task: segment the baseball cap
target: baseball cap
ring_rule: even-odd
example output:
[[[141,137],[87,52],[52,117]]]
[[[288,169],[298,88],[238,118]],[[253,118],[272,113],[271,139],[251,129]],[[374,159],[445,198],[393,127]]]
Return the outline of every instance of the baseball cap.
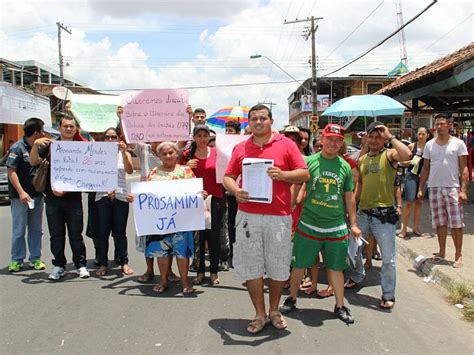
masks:
[[[210,128],[208,126],[204,125],[196,125],[193,130],[193,136],[197,134],[199,131],[203,130],[207,132],[209,135],[210,133]]]
[[[344,139],[344,136],[345,128],[339,125],[335,124],[327,124],[323,130],[322,136],[325,137],[338,137]]]
[[[384,123],[383,123],[379,121],[377,121],[370,123],[367,127],[367,134],[369,134],[375,130],[380,126],[385,126]]]

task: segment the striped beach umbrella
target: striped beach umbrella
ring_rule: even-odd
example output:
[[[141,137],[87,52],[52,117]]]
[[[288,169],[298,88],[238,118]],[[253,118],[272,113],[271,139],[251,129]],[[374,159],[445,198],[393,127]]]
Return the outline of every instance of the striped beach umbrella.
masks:
[[[243,106],[227,106],[221,108],[207,118],[207,124],[214,127],[225,128],[225,124],[229,121],[235,121],[240,122],[242,130],[248,125],[248,117],[249,107]]]

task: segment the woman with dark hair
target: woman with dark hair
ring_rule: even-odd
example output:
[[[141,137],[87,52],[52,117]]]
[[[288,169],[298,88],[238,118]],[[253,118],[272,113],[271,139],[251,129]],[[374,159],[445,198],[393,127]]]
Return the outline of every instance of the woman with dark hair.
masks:
[[[303,153],[305,156],[309,156],[312,154],[310,145],[309,143],[311,139],[311,132],[308,128],[302,127],[298,127],[300,131],[301,139],[300,149]]]
[[[414,212],[414,222],[412,232],[419,237],[422,234],[419,227],[421,208],[423,201],[417,199],[416,197],[419,185],[419,178],[423,164],[423,151],[427,141],[431,139],[432,137],[430,130],[425,127],[419,127],[417,133],[417,138],[416,142],[412,143],[408,146],[412,153],[412,160],[401,163],[402,166],[407,166],[404,178],[404,192],[403,196],[404,204],[402,210],[402,227],[398,237],[402,238],[406,237],[409,218],[412,206],[415,205]]]
[[[109,192],[96,192],[96,203],[98,222],[98,251],[97,249],[99,267],[96,272],[96,276],[103,276],[107,274],[108,268],[108,258],[109,236],[111,233],[115,240],[117,260],[124,275],[132,275],[133,271],[128,264],[128,244],[126,234],[130,198],[128,196],[126,180],[126,173],[131,174],[133,173],[132,159],[125,142],[119,140],[120,133],[117,128],[112,127],[105,130],[103,141],[118,144],[118,187],[115,191]]]
[[[199,264],[196,278],[193,282],[198,285],[203,283],[205,276],[205,245],[207,240],[209,254],[210,266],[211,285],[216,285],[220,283],[218,276],[218,271],[220,248],[220,233],[224,209],[224,195],[222,185],[216,182],[216,148],[208,146],[210,138],[210,128],[204,125],[196,125],[193,131],[193,141],[189,150],[184,152],[180,160],[180,164],[185,164],[192,169],[196,177],[203,179],[204,191],[204,196],[211,195],[211,229],[199,231]]]

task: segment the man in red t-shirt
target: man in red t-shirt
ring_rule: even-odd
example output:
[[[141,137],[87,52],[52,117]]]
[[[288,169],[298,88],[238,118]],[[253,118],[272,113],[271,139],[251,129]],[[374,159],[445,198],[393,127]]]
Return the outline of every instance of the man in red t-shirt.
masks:
[[[249,125],[253,134],[248,139],[235,147],[223,181],[226,189],[237,198],[238,206],[238,212],[236,218],[236,241],[234,247],[234,266],[237,277],[245,282],[256,313],[254,318],[250,323],[246,331],[253,334],[260,332],[267,323],[271,322],[276,329],[285,329],[287,324],[278,309],[279,302],[284,283],[288,279],[291,259],[291,200],[290,185],[306,182],[310,177],[305,163],[296,145],[289,139],[272,130],[273,121],[271,112],[267,106],[259,104],[251,108],[249,112]],[[237,180],[242,174],[242,164],[244,158],[273,159],[273,166],[267,170],[267,174],[272,180],[272,203],[253,202],[249,198],[249,194],[237,184]],[[263,277],[265,273],[269,279],[269,295],[270,301],[268,317],[265,308],[263,286]]]

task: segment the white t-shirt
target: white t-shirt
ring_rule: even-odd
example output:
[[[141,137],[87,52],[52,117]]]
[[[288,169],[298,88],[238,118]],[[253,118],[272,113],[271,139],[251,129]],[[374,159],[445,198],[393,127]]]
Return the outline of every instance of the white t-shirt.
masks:
[[[460,187],[459,170],[459,161],[458,157],[468,155],[467,149],[465,143],[461,140],[455,137],[451,137],[448,143],[444,145],[440,145],[435,142],[436,139],[432,139],[426,143],[423,154],[423,158],[430,160],[430,172],[428,180],[428,187]]]

